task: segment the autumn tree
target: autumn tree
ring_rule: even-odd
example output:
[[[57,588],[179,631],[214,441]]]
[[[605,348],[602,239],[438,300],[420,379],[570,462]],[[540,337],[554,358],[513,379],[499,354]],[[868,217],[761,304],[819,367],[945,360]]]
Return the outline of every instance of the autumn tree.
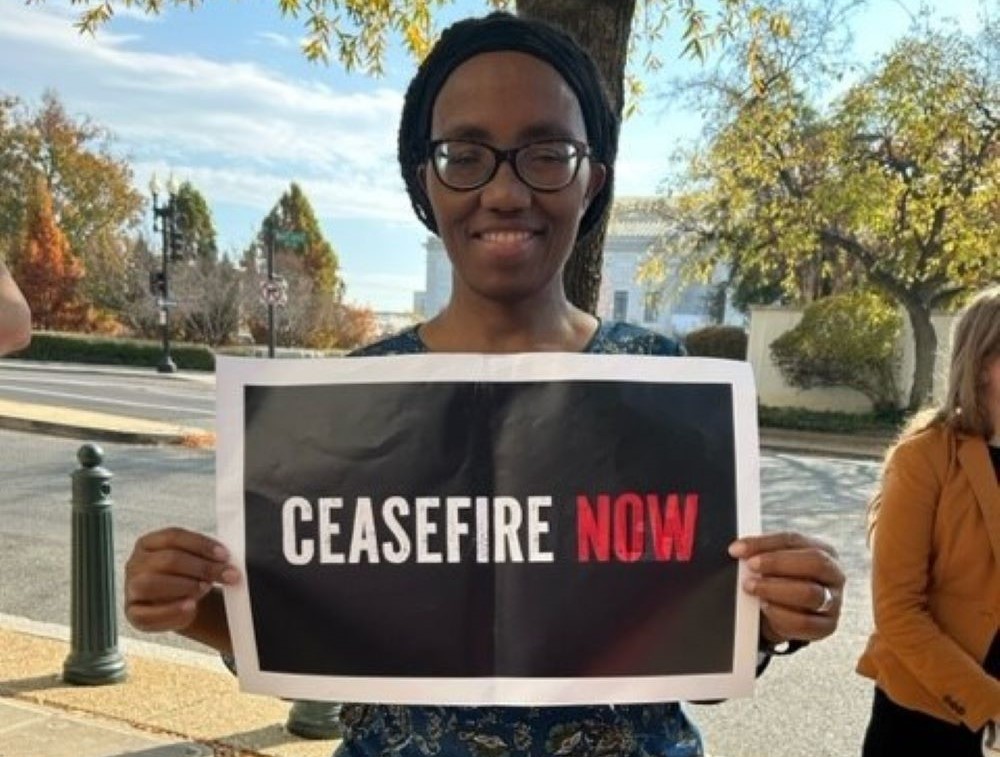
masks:
[[[724,260],[737,262],[740,273],[774,281],[779,272],[786,292],[797,284],[794,272],[812,261],[827,278],[839,271],[861,272],[865,283],[880,290],[905,310],[913,330],[916,361],[907,407],[915,410],[930,397],[937,340],[931,324],[931,311],[951,305],[975,289],[1000,279],[1000,258],[995,251],[995,206],[1000,180],[1000,93],[995,73],[972,40],[956,34],[946,35],[925,31],[902,40],[869,73],[823,111],[788,77],[776,79],[764,90],[730,101],[728,115],[706,148],[693,157],[688,176],[692,189],[674,199],[697,232],[701,266]]]
[[[288,250],[282,250],[275,255],[275,268],[287,286],[287,302],[276,307],[275,328],[275,343],[283,347],[301,347],[326,350],[356,346],[359,338],[374,336],[374,317],[368,310],[350,307],[340,299],[318,290],[316,282],[309,273],[304,259]],[[261,276],[248,270],[245,276],[244,291],[244,310],[248,315],[248,326],[256,344],[268,341],[267,321],[264,316],[264,305],[261,301],[258,286]]]
[[[262,222],[258,238],[259,249],[266,252],[267,246],[290,251],[302,261],[304,272],[312,281],[316,291],[339,299],[343,293],[344,285],[340,276],[339,261],[332,246],[323,235],[311,203],[299,185],[293,182]],[[294,236],[295,242],[285,242],[289,233]]]
[[[122,306],[115,312],[124,327],[130,334],[144,338],[159,339],[162,335],[162,328],[159,322],[159,309],[156,304],[156,299],[150,294],[150,272],[159,270],[161,265],[159,243],[141,234],[137,234],[125,240],[128,258],[130,263],[123,287],[120,292]],[[179,336],[179,332],[175,333],[177,323],[171,320],[172,335]]]
[[[77,330],[88,324],[88,306],[81,300],[79,289],[84,270],[79,260],[72,254],[67,238],[56,222],[53,212],[51,195],[45,182],[39,178],[28,202],[25,231],[12,256],[11,265],[12,272],[31,307],[33,327],[44,330]]]
[[[111,137],[107,130],[84,117],[78,118],[69,115],[54,92],[45,92],[37,109],[31,109],[15,98],[0,96],[0,246],[9,245],[23,234],[29,210],[25,187],[33,187],[40,178],[50,191],[52,212],[72,251],[84,264],[88,274],[81,284],[82,296],[101,308],[114,311],[120,304],[118,295],[129,276],[126,238],[139,222],[143,198],[132,186],[132,172],[127,162],[113,155]]]
[[[258,292],[258,283],[266,274],[266,260],[269,247],[273,256],[274,270],[287,284],[289,303],[281,309],[276,322],[277,342],[284,346],[333,347],[337,340],[333,333],[331,309],[342,302],[345,288],[341,277],[338,258],[330,242],[324,237],[311,203],[299,185],[293,182],[262,222],[257,238],[244,255],[244,266],[253,280],[246,288],[250,330],[259,342],[267,332]]]
[[[171,196],[174,223],[177,234],[176,260],[171,272],[171,294],[177,305],[171,324],[171,332],[176,338],[216,346],[234,341],[239,326],[241,285],[241,277],[230,261],[218,255],[217,235],[210,207],[201,192],[188,180],[178,186]],[[148,334],[149,316],[158,314],[151,305],[128,309],[142,332]],[[142,255],[148,274],[160,270],[162,264],[156,256]],[[146,299],[152,302],[147,293]]]
[[[191,260],[190,264],[175,267],[174,280],[179,303],[176,312],[179,334],[184,340],[215,346],[234,343],[240,324],[243,278],[240,271],[225,257],[220,260],[202,259]]]
[[[334,348],[347,349],[355,348],[369,343],[377,337],[378,329],[375,314],[370,308],[366,307],[349,305],[345,303],[338,303],[332,314],[331,321]]]
[[[18,98],[0,95],[0,249],[4,255],[17,241],[23,233],[27,207],[25,188],[34,186],[34,178],[26,183],[25,179],[32,176],[30,154],[23,146],[27,138],[24,112]]]

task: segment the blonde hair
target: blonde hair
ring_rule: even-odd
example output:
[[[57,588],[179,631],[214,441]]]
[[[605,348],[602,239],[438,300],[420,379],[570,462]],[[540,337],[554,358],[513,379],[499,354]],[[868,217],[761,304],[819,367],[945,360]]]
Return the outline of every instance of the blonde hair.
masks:
[[[939,406],[925,409],[912,417],[886,454],[886,462],[899,444],[913,436],[932,427],[945,426],[964,434],[989,438],[1000,431],[994,428],[987,403],[984,378],[988,360],[1000,354],[1000,285],[988,289],[975,296],[961,312],[953,330],[948,374],[944,400]],[[881,490],[871,498],[868,507],[868,527],[869,539],[874,528],[881,499]]]

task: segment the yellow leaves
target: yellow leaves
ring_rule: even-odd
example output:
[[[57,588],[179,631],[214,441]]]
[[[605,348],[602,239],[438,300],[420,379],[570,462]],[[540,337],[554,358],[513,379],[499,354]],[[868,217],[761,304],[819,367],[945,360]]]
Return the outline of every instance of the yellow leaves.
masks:
[[[639,102],[645,90],[645,86],[641,79],[630,73],[626,75],[624,83],[625,95],[625,104],[623,110],[623,116],[626,120],[636,114],[639,110]]]
[[[75,25],[78,30],[82,33],[94,34],[96,29],[111,19],[113,15],[113,10],[110,2],[103,2],[94,7],[83,11]]]
[[[681,39],[685,44],[682,51],[682,56],[695,58],[700,61],[704,61],[708,50],[714,41],[713,35],[706,31],[706,16],[705,12],[697,8],[689,6],[682,10],[686,25]]]
[[[664,255],[659,255],[648,256],[641,261],[637,273],[637,280],[642,283],[661,283],[666,280],[668,273],[668,267]]]
[[[777,13],[770,16],[768,20],[768,24],[770,32],[774,37],[779,39],[791,37],[792,32],[792,27],[790,19],[784,14]]]
[[[404,30],[404,39],[407,47],[414,56],[420,59],[426,56],[430,49],[430,40],[425,28],[421,27],[418,23],[407,23]]]

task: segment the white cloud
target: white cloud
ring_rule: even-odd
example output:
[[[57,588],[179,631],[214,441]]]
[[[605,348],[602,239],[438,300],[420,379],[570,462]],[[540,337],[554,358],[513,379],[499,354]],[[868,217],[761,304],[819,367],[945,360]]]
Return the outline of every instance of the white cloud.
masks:
[[[136,176],[142,182],[144,166],[167,160],[208,195],[257,208],[267,208],[290,179],[300,180],[323,210],[397,222],[411,214],[395,169],[395,128],[403,97],[388,87],[361,93],[340,93],[318,80],[296,81],[253,62],[222,62],[189,53],[169,54],[139,49],[134,37],[117,35],[103,28],[96,37],[82,36],[71,25],[65,7],[45,6],[6,6],[4,24],[0,26],[0,67],[6,72],[3,86],[22,96],[36,97],[44,88],[55,85],[71,112],[82,112],[113,129],[121,147],[135,158]]]
[[[291,37],[277,33],[268,31],[259,31],[254,36],[254,40],[259,43],[266,44],[277,48],[288,49],[295,47],[298,44]]]
[[[270,209],[293,180],[299,183],[311,201],[318,215],[328,219],[378,220],[404,226],[418,227],[401,182],[396,186],[388,181],[384,187],[373,183],[366,186],[359,182],[347,183],[327,178],[302,178],[287,174],[251,172],[238,169],[218,168],[162,162],[141,162],[134,164],[135,177],[141,183],[154,173],[162,180],[172,173],[178,181],[190,181],[215,203],[222,203],[256,209]]]

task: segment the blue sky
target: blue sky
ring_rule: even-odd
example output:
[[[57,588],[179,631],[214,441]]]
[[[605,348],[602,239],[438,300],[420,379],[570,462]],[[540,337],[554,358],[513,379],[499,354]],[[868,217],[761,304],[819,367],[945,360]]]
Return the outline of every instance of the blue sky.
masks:
[[[122,12],[94,37],[78,35],[72,24],[79,10],[60,0],[29,6],[6,0],[0,14],[0,91],[36,104],[45,89],[55,89],[71,114],[90,117],[115,134],[114,150],[132,163],[136,185],[145,190],[152,172],[194,182],[212,207],[223,250],[242,250],[288,183],[297,180],[311,198],[326,235],[339,254],[350,301],[384,311],[410,311],[415,290],[423,288],[425,230],[414,220],[395,162],[395,134],[402,95],[416,63],[393,44],[383,78],[346,74],[338,64],[309,64],[298,49],[302,22],[279,17],[276,0],[238,3],[212,0],[195,11],[170,6],[162,16],[149,18],[135,11]],[[617,182],[617,195],[652,194],[669,170],[670,156],[678,145],[698,135],[697,117],[651,98],[623,128]],[[874,0],[854,18],[856,60],[866,64],[908,28],[908,10],[915,10],[919,0]],[[928,3],[969,31],[977,27],[978,0],[936,0]],[[666,72],[645,79],[652,94],[671,76],[696,64],[677,61],[679,46],[668,39],[659,51]],[[440,24],[485,10],[485,0],[459,0],[438,18]]]

